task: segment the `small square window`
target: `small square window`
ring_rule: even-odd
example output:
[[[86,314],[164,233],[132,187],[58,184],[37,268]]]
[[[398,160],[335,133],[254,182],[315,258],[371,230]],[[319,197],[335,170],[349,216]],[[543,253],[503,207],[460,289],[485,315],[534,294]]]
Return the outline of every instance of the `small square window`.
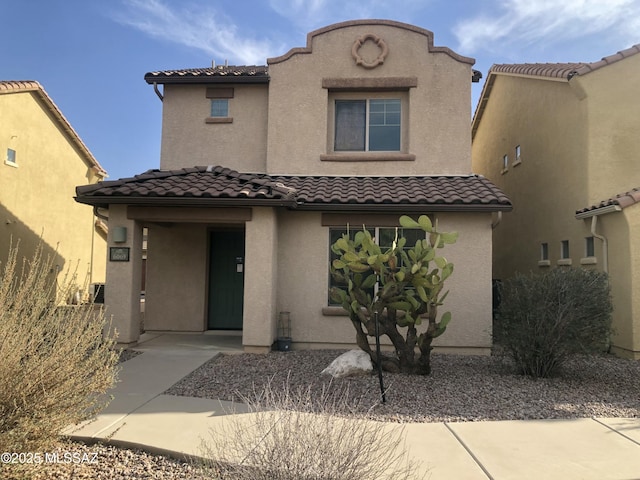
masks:
[[[7,151],[7,155],[5,163],[15,165],[17,164],[16,157],[16,151],[8,147]]]
[[[504,173],[507,171],[508,171],[509,164],[509,160],[508,155],[505,154],[502,159],[502,173]]]
[[[211,99],[211,117],[218,117],[216,118],[224,117],[228,117],[228,99]]]
[[[565,240],[561,241],[561,259],[570,259],[569,242],[568,240]]]
[[[595,237],[591,236],[585,238],[585,256],[588,257],[595,257],[595,251],[594,238]]]
[[[541,255],[540,259],[544,261],[549,259],[548,243],[541,243]]]

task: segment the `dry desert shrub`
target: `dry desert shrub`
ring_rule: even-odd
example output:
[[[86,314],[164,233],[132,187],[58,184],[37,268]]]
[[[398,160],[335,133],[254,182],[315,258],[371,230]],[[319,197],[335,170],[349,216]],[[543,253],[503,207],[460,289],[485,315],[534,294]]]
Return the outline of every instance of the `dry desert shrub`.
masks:
[[[104,316],[91,305],[64,305],[58,301],[71,295],[73,286],[71,275],[67,275],[63,284],[58,285],[52,262],[44,258],[40,247],[31,259],[19,260],[18,247],[11,245],[7,260],[0,269],[0,452],[26,452],[43,451],[54,443],[63,428],[94,416],[110,400],[103,394],[115,383],[118,354],[113,348],[115,339],[103,338]]]
[[[424,478],[426,473],[423,467],[408,456],[404,440],[404,430],[401,425],[371,421],[361,418],[346,418],[343,413],[349,409],[348,392],[325,390],[319,396],[308,389],[291,390],[287,384],[277,390],[271,382],[262,391],[249,398],[241,398],[248,405],[250,413],[226,415],[221,424],[202,444],[204,470],[213,478],[227,480],[310,480],[314,479],[331,480],[396,480]]]

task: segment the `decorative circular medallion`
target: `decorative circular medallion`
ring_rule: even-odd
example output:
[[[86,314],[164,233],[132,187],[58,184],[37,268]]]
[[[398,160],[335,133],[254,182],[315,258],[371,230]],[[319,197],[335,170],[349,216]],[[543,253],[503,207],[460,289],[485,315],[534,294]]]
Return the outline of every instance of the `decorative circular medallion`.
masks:
[[[366,68],[373,68],[384,63],[385,58],[388,53],[388,48],[386,42],[379,37],[373,34],[366,34],[355,40],[351,52],[356,64]],[[369,54],[364,54],[365,58],[361,55],[361,49],[368,41],[376,45],[378,51],[377,57],[375,57],[375,53],[371,54],[367,52]]]

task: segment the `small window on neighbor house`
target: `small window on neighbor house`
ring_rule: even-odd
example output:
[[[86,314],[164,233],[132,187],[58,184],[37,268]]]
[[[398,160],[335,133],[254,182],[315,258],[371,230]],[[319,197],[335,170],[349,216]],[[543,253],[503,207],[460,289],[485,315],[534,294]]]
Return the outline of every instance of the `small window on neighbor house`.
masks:
[[[541,243],[541,255],[540,260],[544,261],[549,260],[549,254],[548,247],[548,243]]]
[[[514,164],[517,163],[521,162],[521,149],[520,145],[517,145],[515,148],[515,159]]]
[[[569,246],[569,242],[568,240],[565,240],[561,241],[561,259],[569,259],[570,257]]]
[[[211,99],[211,117],[228,117],[228,103],[228,99]]]
[[[7,152],[6,163],[10,164],[15,165],[17,164],[16,159],[16,151],[8,147]]]
[[[502,162],[502,171],[504,172],[508,170],[508,166],[509,162],[508,155],[505,154],[503,157]]]
[[[591,236],[585,238],[585,256],[588,257],[595,257],[595,251],[594,238],[595,237]]]

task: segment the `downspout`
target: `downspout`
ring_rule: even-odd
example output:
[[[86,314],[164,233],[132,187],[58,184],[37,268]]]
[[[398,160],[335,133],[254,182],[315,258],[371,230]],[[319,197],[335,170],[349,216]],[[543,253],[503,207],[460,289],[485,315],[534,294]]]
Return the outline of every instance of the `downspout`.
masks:
[[[592,219],[591,224],[591,235],[595,238],[599,239],[602,243],[603,253],[603,271],[608,275],[609,271],[608,270],[608,242],[606,237],[602,235],[597,234],[596,230],[598,215],[595,215],[590,218]]]
[[[491,226],[492,230],[494,229],[501,223],[502,219],[502,211],[498,211],[497,214],[497,218],[492,222]]]
[[[156,82],[153,83],[154,90],[156,94],[161,101],[163,101],[163,97],[164,98],[162,94],[159,90]]]

